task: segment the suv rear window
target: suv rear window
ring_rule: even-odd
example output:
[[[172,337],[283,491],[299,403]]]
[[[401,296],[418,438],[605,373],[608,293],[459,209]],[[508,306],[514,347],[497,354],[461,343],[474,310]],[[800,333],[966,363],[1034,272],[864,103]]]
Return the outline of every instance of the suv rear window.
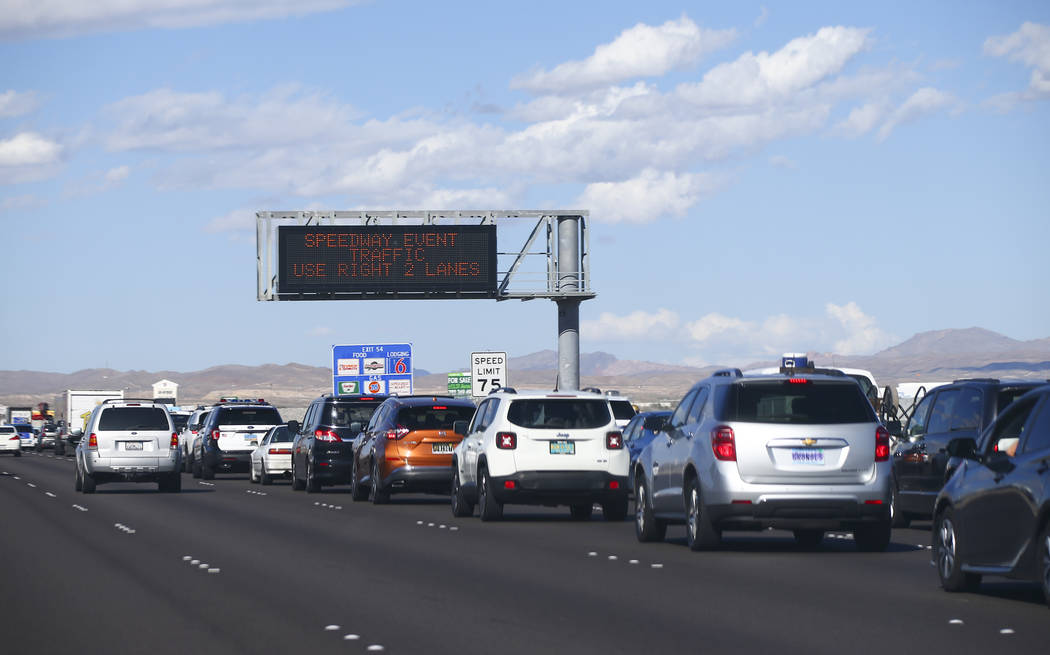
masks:
[[[166,431],[170,429],[167,412],[159,407],[115,407],[102,410],[97,430],[162,430]]]
[[[224,426],[229,425],[270,425],[283,423],[277,410],[272,407],[236,407],[232,408],[225,408],[218,418],[218,425]]]
[[[637,413],[629,401],[625,400],[612,400],[610,403],[615,418],[621,420],[628,420],[634,417]]]
[[[842,424],[876,422],[873,410],[858,385],[812,381],[803,384],[791,383],[784,381],[735,384],[728,387],[718,420],[763,423],[790,424]]]
[[[173,423],[175,430],[177,431],[184,427],[188,424],[189,415],[181,414],[171,414],[171,419]]]
[[[435,406],[425,406],[404,407],[397,414],[397,424],[411,430],[452,430],[454,422],[458,420],[470,421],[474,413],[473,407],[439,405]]]
[[[7,434],[12,434],[16,432],[15,428],[14,427],[10,427],[4,426],[5,427],[0,427],[0,433]]]
[[[323,424],[341,427],[349,427],[352,422],[358,422],[364,425],[368,423],[381,401],[374,402],[336,403],[329,403],[324,409],[321,420]]]
[[[590,429],[603,427],[611,421],[608,401],[595,399],[544,399],[512,400],[507,417],[512,424],[525,428],[536,429]]]

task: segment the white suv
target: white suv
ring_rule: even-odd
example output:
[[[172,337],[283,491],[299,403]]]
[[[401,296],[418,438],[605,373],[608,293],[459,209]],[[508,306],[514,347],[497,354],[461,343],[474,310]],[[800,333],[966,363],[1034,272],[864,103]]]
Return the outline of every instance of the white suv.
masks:
[[[482,401],[468,426],[466,421],[457,421],[453,431],[467,435],[454,450],[451,502],[454,516],[467,516],[473,513],[474,503],[478,504],[481,520],[498,520],[502,515],[504,504],[569,505],[574,519],[583,520],[590,518],[594,502],[601,504],[605,520],[620,521],[627,515],[629,455],[607,398],[599,394],[578,391],[518,393],[505,387]]]
[[[93,410],[87,422],[83,437],[76,449],[76,490],[94,494],[97,484],[120,481],[157,482],[160,491],[177,492],[181,490],[181,456],[178,435],[175,431],[166,405],[148,400],[119,399],[104,401]]]

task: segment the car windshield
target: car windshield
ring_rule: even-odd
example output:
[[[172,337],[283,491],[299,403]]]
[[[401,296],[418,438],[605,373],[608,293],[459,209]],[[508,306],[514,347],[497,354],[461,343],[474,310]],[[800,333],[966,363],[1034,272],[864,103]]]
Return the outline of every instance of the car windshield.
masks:
[[[159,407],[114,407],[103,410],[98,425],[98,430],[170,430],[167,411]]]
[[[345,403],[338,403],[332,404],[325,410],[331,412],[328,417],[330,424],[334,426],[348,427],[352,422],[358,422],[363,425],[368,423],[377,407],[381,404],[381,401],[361,401],[363,402]]]
[[[473,407],[446,405],[404,407],[397,414],[397,424],[410,430],[452,430],[454,422],[458,420],[468,421],[472,418],[474,411]]]
[[[615,418],[619,420],[628,420],[634,417],[637,413],[629,401],[625,400],[612,400],[610,403]]]
[[[508,420],[513,424],[524,428],[539,429],[586,429],[599,428],[608,424],[611,419],[608,401],[593,399],[544,399],[524,399],[512,401],[508,413]]]
[[[876,422],[873,410],[857,385],[809,380],[802,383],[793,383],[787,380],[777,380],[728,385],[719,420],[761,423],[804,424],[842,424]]]
[[[278,411],[272,407],[230,407],[224,409],[218,418],[219,426],[236,425],[270,425],[283,423]]]

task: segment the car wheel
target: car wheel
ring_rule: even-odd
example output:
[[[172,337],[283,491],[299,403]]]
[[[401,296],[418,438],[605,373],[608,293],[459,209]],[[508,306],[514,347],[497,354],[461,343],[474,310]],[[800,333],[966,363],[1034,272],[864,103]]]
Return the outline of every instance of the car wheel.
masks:
[[[198,479],[202,477],[201,465],[200,461],[194,458],[192,465],[192,477]]]
[[[259,481],[261,485],[268,486],[272,485],[275,476],[271,474],[267,473],[265,468],[261,462],[260,467],[260,474]]]
[[[621,522],[625,520],[628,513],[628,499],[626,498],[616,500],[602,503],[602,511],[604,520],[612,522]]]
[[[667,526],[666,522],[656,518],[651,504],[649,492],[643,476],[639,475],[635,485],[635,517],[636,537],[641,542],[661,541],[665,538]]]
[[[962,554],[954,521],[954,516],[951,506],[939,513],[934,523],[934,560],[942,587],[948,592],[965,591],[973,591],[980,583],[981,575],[970,573],[962,571]]]
[[[201,478],[205,480],[213,480],[216,474],[214,468],[208,465],[207,458],[202,455],[201,470]]]
[[[91,494],[95,493],[97,484],[94,476],[82,470],[81,491],[86,494]]]
[[[82,477],[80,468],[78,463],[75,467],[75,486],[74,484],[75,491],[82,491]]]
[[[187,453],[184,453],[183,464],[183,472],[190,473],[192,472],[192,467],[193,461],[191,455]]]
[[[493,496],[490,478],[485,467],[481,467],[478,473],[479,503],[479,514],[482,521],[495,521],[501,519],[503,512],[503,505],[496,500]]]
[[[469,502],[460,484],[460,480],[457,465],[453,464],[452,485],[450,497],[452,513],[454,517],[465,517],[472,516],[474,508],[473,503]]]
[[[714,526],[709,515],[704,506],[701,494],[699,480],[693,477],[688,485],[686,498],[687,512],[686,538],[688,547],[694,551],[716,548],[720,544],[721,538],[720,531]]]
[[[369,496],[369,500],[374,504],[386,504],[389,500],[389,491],[381,488],[381,482],[378,467],[378,460],[373,460],[371,467],[371,483]]]
[[[22,455],[21,449],[17,451],[15,451],[14,456],[15,457],[21,457]]]
[[[312,461],[307,461],[307,468],[305,484],[305,489],[307,493],[318,493],[321,489],[321,485],[314,472],[314,466]]]
[[[250,462],[250,483],[257,484],[259,480],[256,474],[256,470],[254,462]]]
[[[1039,559],[1041,570],[1041,580],[1044,597],[1048,606],[1050,606],[1050,522],[1043,529],[1039,539],[1041,555]]]
[[[805,550],[817,550],[823,541],[825,533],[823,530],[811,529],[799,529],[793,531],[795,541],[797,546]]]
[[[291,475],[292,489],[297,491],[301,491],[305,489],[305,482],[301,478],[297,477],[296,472],[296,463],[293,457],[291,471]]]
[[[891,493],[890,510],[891,524],[893,528],[907,528],[910,524],[911,520],[907,513],[901,510],[899,505],[898,489],[896,483],[892,484]]]
[[[593,503],[578,503],[570,505],[570,515],[573,521],[585,521],[590,519],[593,513]]]
[[[351,489],[351,497],[353,501],[362,501],[367,499],[368,495],[368,490],[359,482],[358,465],[355,457],[351,464],[351,471],[350,475],[351,479],[350,483]]]
[[[858,527],[853,531],[855,543],[858,550],[864,552],[884,552],[888,547],[891,540],[892,532],[892,526],[890,518],[874,524],[866,524]]]

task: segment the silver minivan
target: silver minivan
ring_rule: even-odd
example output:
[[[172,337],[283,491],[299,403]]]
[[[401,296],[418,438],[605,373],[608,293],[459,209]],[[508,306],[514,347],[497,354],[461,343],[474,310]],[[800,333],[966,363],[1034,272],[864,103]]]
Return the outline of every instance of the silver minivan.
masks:
[[[662,540],[668,524],[685,523],[687,542],[694,551],[718,546],[723,530],[755,530],[770,528],[791,530],[802,547],[817,547],[828,530],[852,531],[859,550],[885,551],[891,536],[889,437],[857,382],[845,375],[808,374],[797,370],[773,375],[744,375],[737,369],[727,369],[695,384],[682,399],[665,426],[639,456],[632,474],[636,505],[636,532],[640,541]]]
[[[156,482],[160,491],[177,492],[181,490],[181,454],[178,435],[175,431],[166,405],[148,400],[118,399],[105,401],[96,407],[89,418],[82,438],[76,449],[75,489],[84,493],[94,493],[98,484],[121,481],[138,482]]]

